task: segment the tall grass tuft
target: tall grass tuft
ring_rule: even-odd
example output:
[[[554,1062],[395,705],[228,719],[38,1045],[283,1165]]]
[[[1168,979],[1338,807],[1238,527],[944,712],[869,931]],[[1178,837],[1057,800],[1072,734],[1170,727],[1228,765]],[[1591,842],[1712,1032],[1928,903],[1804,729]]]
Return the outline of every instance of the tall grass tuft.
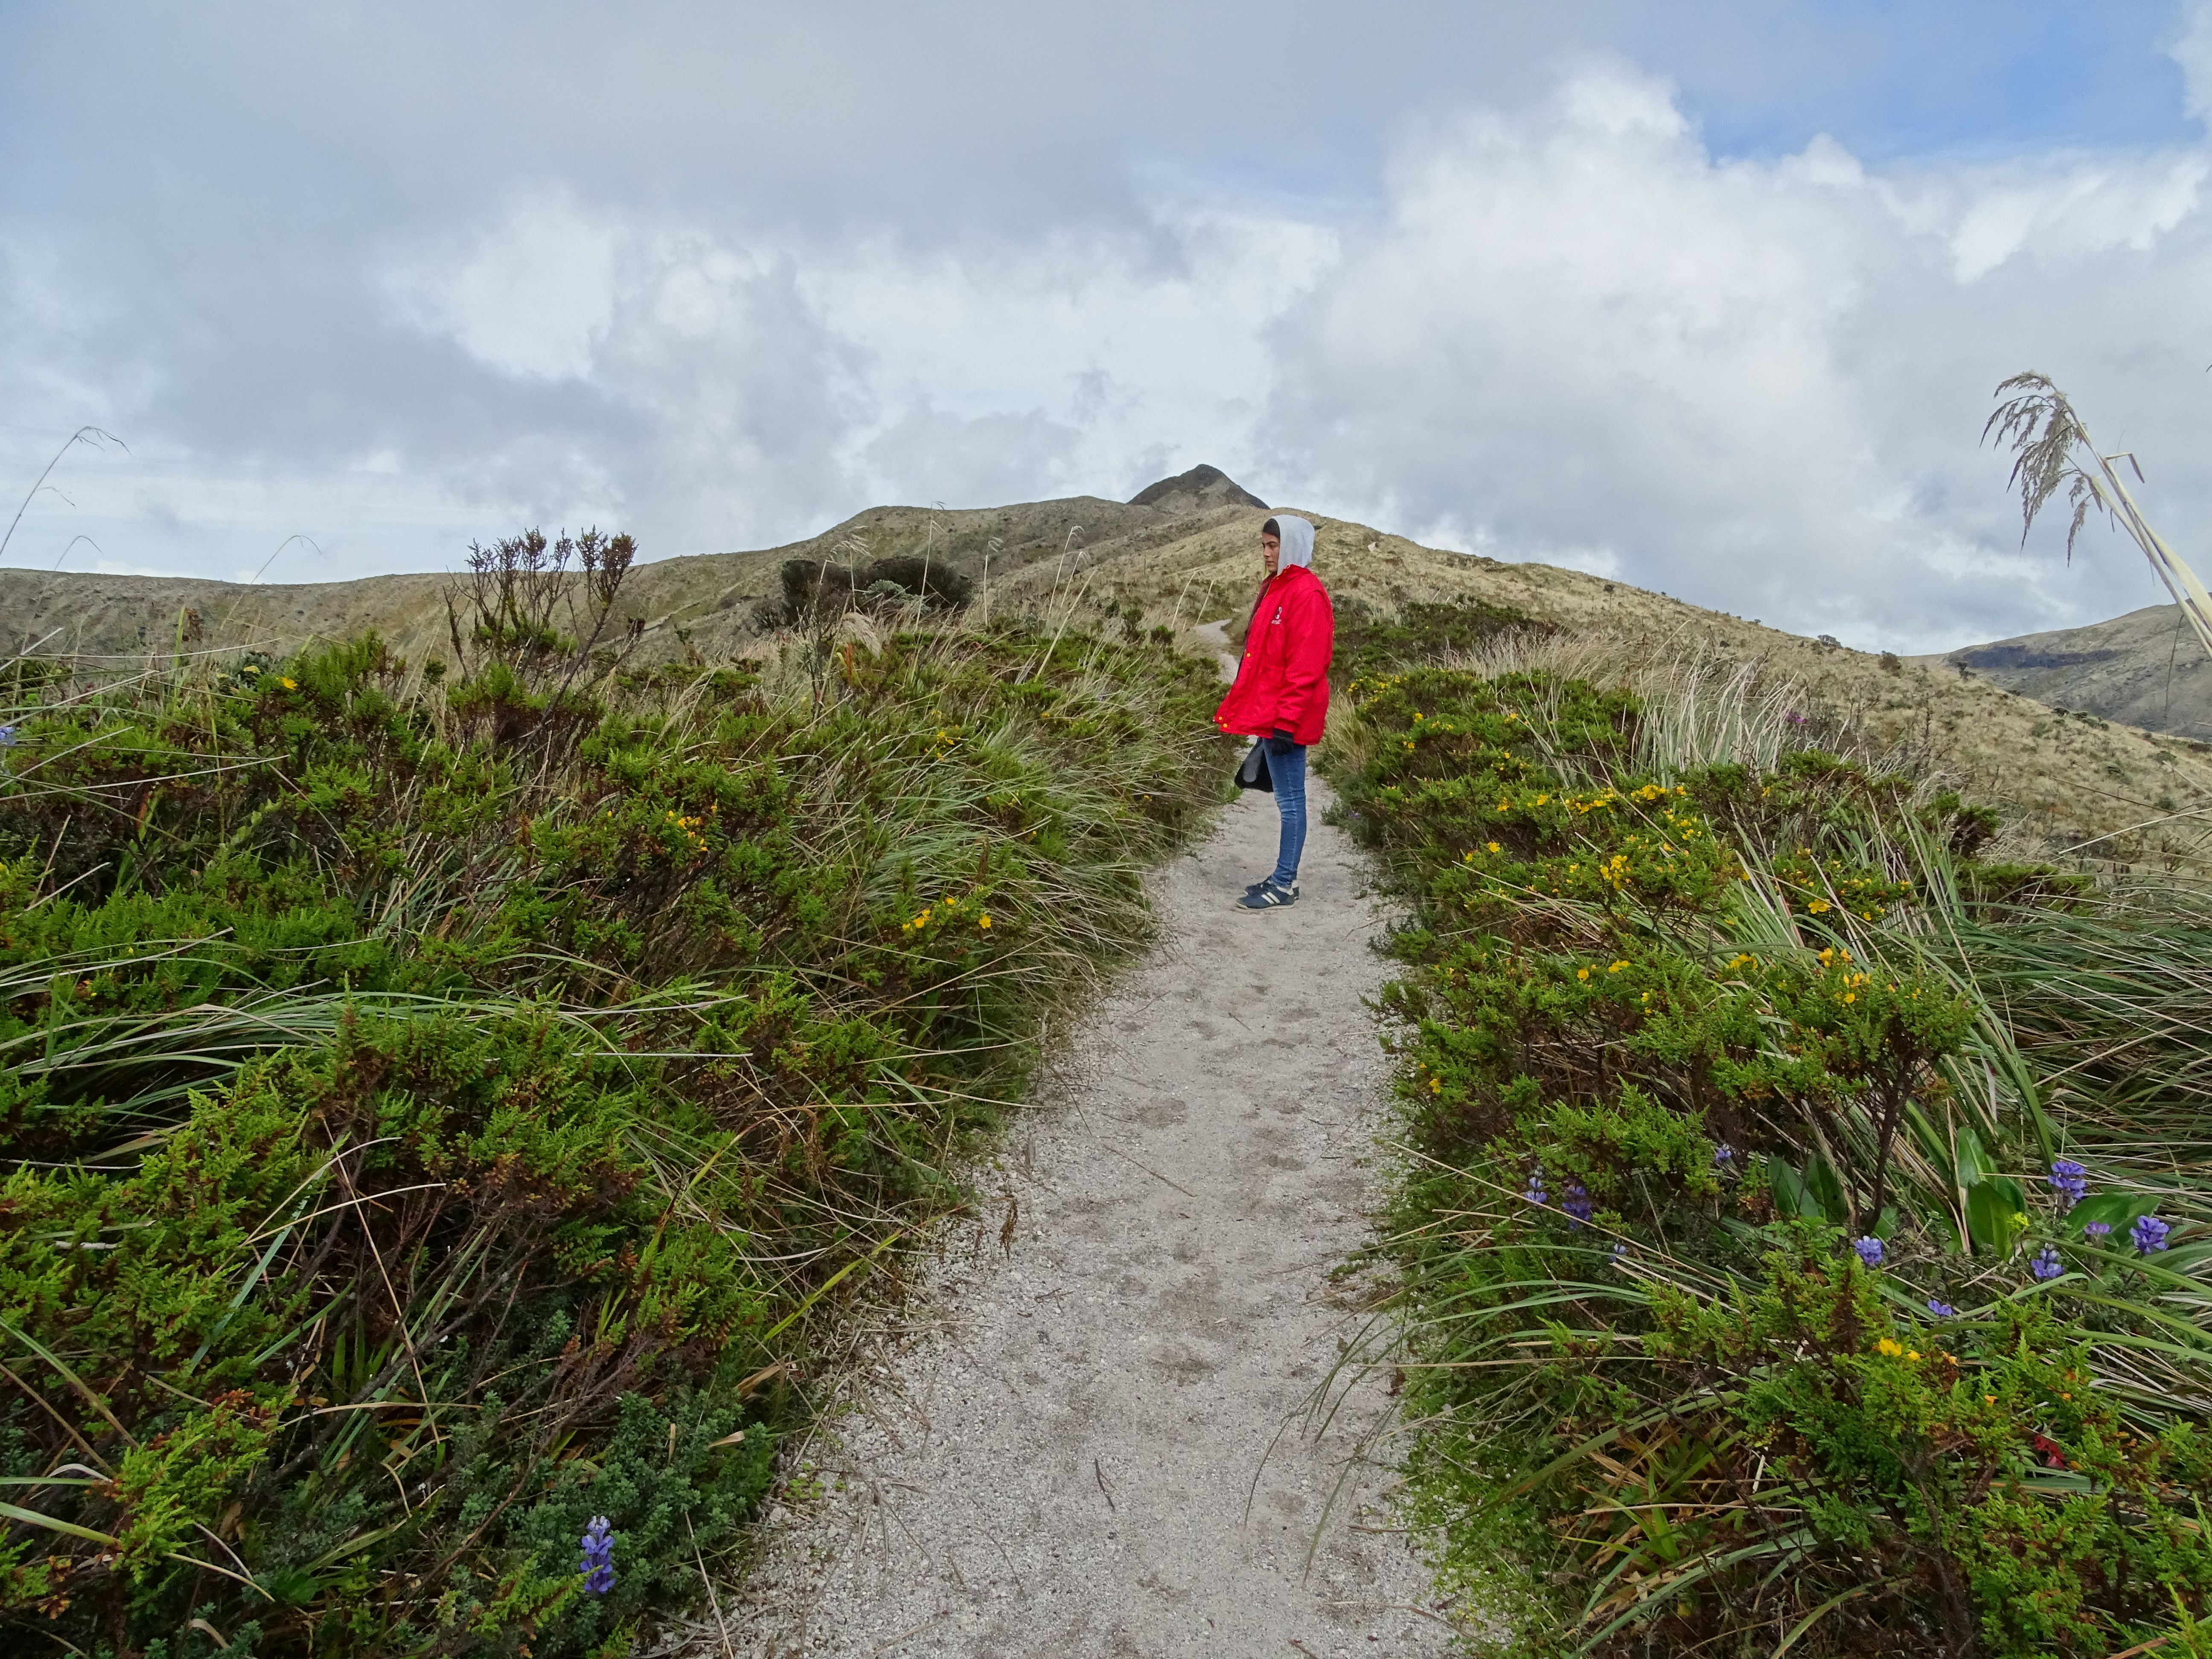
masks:
[[[2060,488],[2065,488],[2072,511],[2066,543],[2069,559],[2089,510],[2095,508],[2135,542],[2189,622],[2205,650],[2212,653],[2212,597],[2196,574],[2154,528],[2129,491],[2115,463],[2125,461],[2142,482],[2141,465],[2131,453],[2106,454],[2098,448],[2069,398],[2047,376],[2031,371],[2009,378],[1996,389],[2002,401],[1985,424],[1984,437],[2012,446],[2015,458],[2010,483],[2021,493],[2023,542],[2034,520]]]
[[[1419,1510],[1444,1528],[1446,1571],[1529,1653],[2106,1655],[2175,1638],[2212,1601],[2206,1413],[2212,1408],[2212,1212],[2205,1203],[2205,913],[2185,894],[2105,888],[2039,859],[1910,757],[1868,752],[1784,685],[1698,662],[1608,662],[1602,642],[1516,639],[1436,665],[1371,674],[1353,689],[1360,745],[1337,760],[1347,822],[1381,853],[1417,908],[1395,945],[1403,1141],[1395,1236]]]
[[[617,1651],[692,1590],[765,1491],[779,1435],[799,1418],[830,1311],[927,1218],[963,1204],[957,1155],[1020,1091],[1041,1018],[1146,933],[1141,874],[1213,801],[1210,667],[1161,650],[1012,623],[793,637],[767,662],[633,666],[612,616],[629,543],[523,537],[481,550],[453,609],[452,659],[407,664],[368,637],[290,658],[189,655],[119,678],[28,659],[0,672],[0,1622],[70,1652],[563,1655]],[[605,1516],[607,1562],[579,1569],[586,1523]]]

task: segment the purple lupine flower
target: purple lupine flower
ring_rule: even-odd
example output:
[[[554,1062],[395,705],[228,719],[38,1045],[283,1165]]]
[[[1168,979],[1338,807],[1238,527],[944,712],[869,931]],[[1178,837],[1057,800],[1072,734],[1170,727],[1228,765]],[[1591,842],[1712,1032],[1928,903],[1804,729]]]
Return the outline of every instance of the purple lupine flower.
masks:
[[[1544,1184],[1542,1165],[1537,1163],[1532,1169],[1528,1177],[1527,1185],[1522,1195],[1525,1200],[1540,1208],[1549,1203],[1548,1194]]]
[[[1624,1243],[1616,1242],[1612,1247],[1610,1254],[1617,1262],[1628,1255],[1628,1246]]]
[[[604,1595],[614,1588],[615,1576],[611,1563],[613,1542],[610,1520],[603,1516],[592,1517],[580,1540],[582,1556],[580,1570],[584,1578],[584,1589],[587,1594]]]
[[[1935,1317],[1941,1319],[1954,1318],[1957,1310],[1953,1305],[1930,1297],[1926,1304],[1929,1313]]]
[[[1578,1181],[1570,1180],[1565,1188],[1562,1207],[1574,1226],[1579,1228],[1590,1219],[1594,1206],[1584,1186]]]
[[[2130,1231],[2130,1236],[2139,1254],[2147,1255],[2166,1249],[2170,1225],[2154,1215],[2146,1215],[2135,1222]]]
[[[2067,1159],[2058,1159],[2052,1163],[2047,1182],[2050,1187],[2061,1196],[2069,1206],[2081,1201],[2087,1190],[2087,1170],[2080,1163]]]
[[[1735,1155],[1733,1147],[1725,1142],[1716,1145],[1712,1156],[1713,1165],[1717,1170],[1726,1170],[1733,1168]]]
[[[2112,1231],[2112,1224],[2106,1222],[2096,1221],[2083,1224],[2082,1231],[2086,1237],[2093,1242],[2102,1243]]]
[[[2064,1266],[2056,1249],[2046,1244],[2030,1259],[2029,1268],[2032,1275],[2038,1282],[2045,1282],[2060,1276],[2064,1271]]]
[[[1863,1265],[1870,1269],[1880,1266],[1884,1259],[1885,1250],[1881,1241],[1873,1237],[1863,1237],[1853,1242],[1852,1248]]]

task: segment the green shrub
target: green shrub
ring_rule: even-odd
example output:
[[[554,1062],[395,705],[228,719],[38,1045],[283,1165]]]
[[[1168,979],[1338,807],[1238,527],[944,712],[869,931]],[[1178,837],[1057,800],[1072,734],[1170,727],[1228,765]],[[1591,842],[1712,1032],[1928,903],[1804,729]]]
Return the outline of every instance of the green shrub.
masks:
[[[1531,672],[1496,678],[1419,668],[1362,683],[1363,764],[1339,780],[1346,822],[1382,855],[1418,908],[1393,946],[1407,970],[1391,988],[1406,1139],[1394,1249],[1405,1270],[1418,1515],[1443,1527],[1445,1574],[1515,1626],[1516,1651],[2105,1656],[2203,1614],[2212,1600],[2203,1421],[2212,1378],[2199,1200],[2175,1158],[2201,1097],[2203,1041],[2151,964],[2178,970],[2203,937],[2179,902],[2115,906],[2063,872],[1978,866],[1990,815],[1881,768],[1801,750],[1762,771],[1731,763],[1639,770],[1644,709],[1629,694]],[[2172,1103],[2154,1142],[2115,1103],[2149,1109],[2130,1070],[2148,1062]],[[2174,1224],[2171,1248],[2136,1254],[2127,1229],[2154,1209]],[[2075,1202],[2054,1160],[2070,1152],[2100,1189]]]
[[[484,551],[472,625],[455,616],[453,666],[416,673],[373,638],[104,686],[58,672],[24,673],[0,797],[0,1621],[89,1655],[619,1653],[655,1613],[690,1597],[764,1492],[823,1316],[915,1223],[963,1202],[953,1155],[1019,1087],[1039,1012],[1146,927],[1138,876],[1214,798],[1208,665],[1159,650],[1002,626],[767,667],[629,669],[603,636],[626,544],[591,544],[592,604],[564,619],[560,568],[542,538]],[[614,1526],[616,1589],[584,1592],[578,1538],[600,1514]]]

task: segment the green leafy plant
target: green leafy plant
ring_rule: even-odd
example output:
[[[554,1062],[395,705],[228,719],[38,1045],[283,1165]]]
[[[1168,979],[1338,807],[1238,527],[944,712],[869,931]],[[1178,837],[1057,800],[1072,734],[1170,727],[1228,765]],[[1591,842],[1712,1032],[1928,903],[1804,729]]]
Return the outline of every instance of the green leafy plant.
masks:
[[[1337,775],[1346,821],[1385,861],[1417,908],[1393,945],[1406,969],[1385,995],[1401,1058],[1404,1153],[1395,1216],[1417,1516],[1441,1526],[1446,1577],[1510,1620],[1516,1651],[2107,1654],[2191,1630],[2212,1596],[2203,1425],[2212,1392],[2199,1156],[2204,1041],[2183,1003],[2203,981],[2201,925],[2185,893],[2098,891],[2063,870],[1979,860],[1997,827],[1986,811],[1874,762],[1790,744],[1784,720],[1747,729],[1748,689],[1713,717],[1655,707],[1655,696],[1526,666],[1493,674],[1408,665],[1354,688],[1363,743]]]
[[[628,540],[524,536],[478,552],[453,608],[453,661],[433,675],[369,639],[102,681],[65,665],[14,664],[0,826],[0,1619],[14,1638],[107,1655],[612,1653],[695,1592],[769,1485],[777,1437],[805,1413],[804,1379],[830,1358],[837,1304],[926,1218],[963,1204],[957,1155],[1020,1088],[1040,1015],[1146,931],[1138,875],[1215,799],[1209,665],[1145,645],[1000,625],[902,635],[816,661],[630,667],[614,617]],[[579,1570],[580,1538],[595,1516],[611,1523],[613,1586],[594,1594]]]

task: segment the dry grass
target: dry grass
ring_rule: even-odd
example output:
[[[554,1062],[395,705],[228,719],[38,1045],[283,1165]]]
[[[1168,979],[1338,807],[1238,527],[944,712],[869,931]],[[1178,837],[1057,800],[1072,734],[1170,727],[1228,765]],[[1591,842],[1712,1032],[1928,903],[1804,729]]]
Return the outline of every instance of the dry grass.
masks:
[[[1310,514],[1318,526],[1315,568],[1335,594],[1387,613],[1413,603],[1472,599],[1516,608],[1571,631],[1595,661],[1703,661],[1719,672],[1748,666],[1762,687],[1790,686],[1822,726],[1884,751],[1906,747],[1972,796],[2004,805],[2027,832],[2106,864],[2154,870],[2212,871],[2212,745],[2070,714],[1926,661],[1906,662],[1833,646],[1581,572],[1443,552],[1357,523]],[[787,557],[930,552],[979,581],[978,610],[1097,617],[1110,605],[1206,650],[1188,631],[1194,622],[1241,618],[1257,586],[1256,508],[1150,507],[1075,498],[992,510],[872,509],[808,542],[769,550],[672,560],[639,567],[624,597],[648,628],[645,656],[753,654],[763,648],[754,607],[775,594],[777,573]],[[67,628],[55,647],[161,655],[187,604],[232,634],[289,640],[377,626],[410,653],[429,647],[443,626],[441,576],[403,576],[312,587],[258,587],[0,571],[0,610],[22,629]]]
[[[1320,519],[1315,568],[1334,592],[1387,611],[1411,604],[1471,599],[1516,608],[1566,629],[1571,641],[1537,647],[1547,665],[1571,672],[1635,663],[1704,663],[1708,673],[1748,670],[1761,688],[1789,687],[1807,718],[1876,752],[1910,749],[1917,764],[1942,771],[1971,796],[2002,805],[2031,835],[2111,866],[2212,873],[2212,745],[2072,714],[1927,663],[1911,663],[1803,638],[1757,623],[1571,570],[1449,553],[1344,521]],[[1247,522],[1211,527],[1172,544],[1097,562],[1088,573],[1094,596],[1145,604],[1148,620],[1168,621],[1181,600],[1180,621],[1241,615],[1256,586],[1252,534],[1261,514],[1246,513]]]

